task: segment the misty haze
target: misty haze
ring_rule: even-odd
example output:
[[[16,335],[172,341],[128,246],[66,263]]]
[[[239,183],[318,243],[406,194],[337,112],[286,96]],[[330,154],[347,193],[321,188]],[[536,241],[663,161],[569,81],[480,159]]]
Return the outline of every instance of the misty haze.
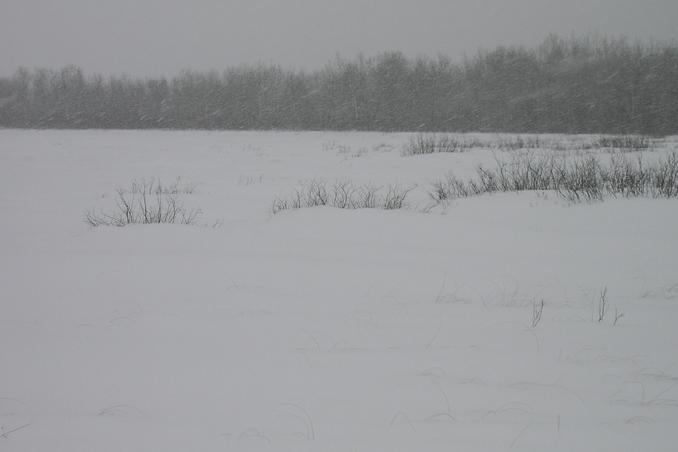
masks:
[[[293,0],[93,1],[3,0],[0,10],[0,404],[0,451],[528,451],[674,451],[678,442],[678,239],[678,2],[665,0],[366,1]]]

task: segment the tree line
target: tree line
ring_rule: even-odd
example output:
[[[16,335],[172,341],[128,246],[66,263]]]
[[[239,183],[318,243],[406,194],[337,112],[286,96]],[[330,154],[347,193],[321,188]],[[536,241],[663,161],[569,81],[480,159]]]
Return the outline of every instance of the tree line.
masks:
[[[33,128],[87,128],[258,129],[493,132],[636,133],[659,135],[678,134],[678,46],[674,44],[639,42],[591,36],[565,38],[551,36],[535,48],[503,47],[481,52],[456,63],[445,56],[409,58],[395,51],[368,58],[338,59],[315,71],[292,71],[273,64],[232,67],[220,73],[187,71],[174,78],[134,78],[123,76],[86,75],[75,65],[56,70],[19,68],[11,77],[0,77],[0,127]]]

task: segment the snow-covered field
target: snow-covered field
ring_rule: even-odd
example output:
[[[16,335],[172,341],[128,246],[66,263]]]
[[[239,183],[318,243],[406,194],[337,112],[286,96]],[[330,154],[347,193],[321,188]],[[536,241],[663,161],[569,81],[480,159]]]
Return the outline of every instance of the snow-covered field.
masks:
[[[676,451],[678,433],[678,200],[640,198],[571,205],[552,193],[501,194],[465,199],[426,212],[430,183],[452,170],[463,176],[501,152],[486,151],[406,157],[400,154],[408,134],[119,131],[0,131],[0,450],[14,451],[505,451]],[[180,195],[185,206],[203,211],[196,225],[143,225],[91,228],[82,221],[87,209],[112,209],[116,188],[151,177],[193,185],[193,193]],[[311,179],[412,187],[408,209],[394,211],[317,208],[270,213],[274,198],[292,193],[301,180]],[[542,320],[532,328],[533,306],[544,300]],[[607,314],[598,322],[599,300],[606,287]],[[676,147],[674,138],[654,155]]]

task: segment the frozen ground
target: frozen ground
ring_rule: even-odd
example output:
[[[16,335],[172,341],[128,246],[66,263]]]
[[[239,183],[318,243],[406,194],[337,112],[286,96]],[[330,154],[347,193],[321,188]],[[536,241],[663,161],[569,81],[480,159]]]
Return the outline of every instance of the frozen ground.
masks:
[[[0,131],[0,450],[15,451],[451,451],[675,451],[678,440],[678,200],[639,199],[570,205],[555,196],[536,193],[508,194],[466,199],[424,214],[428,184],[452,169],[461,176],[494,157],[488,151],[403,158],[400,151],[407,134],[45,131]],[[197,226],[162,225],[91,229],[81,220],[87,208],[110,209],[115,188],[128,186],[132,180],[153,177],[195,184],[194,194],[181,195],[185,205],[203,210]],[[270,214],[273,198],[288,194],[305,178],[414,186],[408,211],[309,209]],[[598,299],[606,286],[609,311],[602,323],[597,321]],[[530,329],[533,303],[544,299],[543,320]]]

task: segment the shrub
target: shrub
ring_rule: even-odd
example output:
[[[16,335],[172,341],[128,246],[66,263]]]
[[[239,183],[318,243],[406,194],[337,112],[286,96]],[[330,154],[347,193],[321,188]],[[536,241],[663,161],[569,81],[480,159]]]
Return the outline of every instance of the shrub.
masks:
[[[625,151],[637,151],[649,149],[652,145],[652,141],[650,137],[643,135],[624,135],[620,136],[607,136],[599,137],[594,143],[594,147],[599,148],[610,148]]]
[[[675,152],[674,152],[664,161],[660,163],[656,169],[651,172],[650,183],[654,191],[655,195],[668,198],[674,197],[678,197],[678,159]]]
[[[495,147],[501,150],[509,150],[532,149],[548,148],[553,145],[546,142],[538,136],[532,136],[524,137],[518,136],[514,138],[504,138],[498,140]]]
[[[524,156],[507,161],[497,160],[495,168],[486,168],[479,166],[476,170],[476,178],[464,181],[450,173],[444,180],[433,183],[429,194],[438,203],[453,199],[479,195],[496,192],[509,192],[531,190],[554,190],[566,199],[576,202],[580,201],[601,200],[606,196],[636,197],[640,196],[663,197],[667,198],[678,197],[678,157],[673,153],[651,165],[647,165],[640,156],[634,162],[621,154],[612,155],[609,165],[601,164],[596,157],[590,156],[569,161],[563,158]]]
[[[510,137],[499,137],[492,140],[463,136],[444,134],[419,133],[410,137],[408,142],[403,149],[403,155],[417,155],[450,152],[463,152],[475,149],[494,149],[502,151],[532,150],[539,149],[555,151],[588,150],[610,150],[620,152],[630,152],[646,150],[653,148],[653,140],[650,136],[639,135],[602,136],[592,139],[570,139],[565,140],[552,137],[537,135],[530,135]]]
[[[177,198],[178,193],[192,193],[192,186],[181,187],[178,182],[164,187],[159,180],[152,179],[148,182],[143,180],[132,182],[130,189],[116,189],[116,207],[110,212],[90,210],[86,212],[84,221],[92,227],[105,226],[116,226],[121,227],[130,224],[147,224],[164,223],[193,224],[200,214],[200,210],[187,210]]]
[[[443,153],[464,152],[476,148],[490,147],[490,144],[482,141],[476,138],[468,137],[458,137],[453,135],[443,134],[439,135],[433,134],[420,133],[411,137],[407,144],[403,148],[403,155],[417,155],[437,153]]]
[[[285,198],[275,198],[272,209],[274,214],[286,210],[324,206],[328,206],[343,209],[401,209],[407,206],[405,201],[409,192],[415,187],[405,188],[395,185],[390,185],[384,190],[372,185],[357,186],[348,181],[336,181],[332,186],[328,186],[326,182],[311,180],[298,187],[293,194]]]

